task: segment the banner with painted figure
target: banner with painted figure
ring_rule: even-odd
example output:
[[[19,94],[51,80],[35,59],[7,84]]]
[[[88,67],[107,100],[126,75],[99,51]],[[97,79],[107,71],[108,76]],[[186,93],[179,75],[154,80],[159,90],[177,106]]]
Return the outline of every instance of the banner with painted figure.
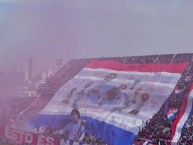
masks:
[[[130,145],[133,143],[135,136],[139,131],[139,127],[143,126],[145,121],[150,119],[154,114],[158,112],[164,102],[174,89],[183,71],[187,64],[183,63],[177,64],[124,64],[112,61],[92,61],[73,78],[70,80],[60,88],[52,99],[43,110],[39,112],[32,121],[32,125],[36,127],[47,126],[55,129],[55,132],[62,134],[68,130],[68,136],[70,136],[70,140],[76,140],[72,137],[81,132],[84,134],[94,134],[99,138],[111,145]],[[76,119],[80,122],[76,128],[71,122]],[[85,137],[81,133],[76,141],[80,142]],[[82,119],[85,123],[81,129]],[[72,112],[76,109],[74,117]],[[72,131],[74,128],[76,131]]]

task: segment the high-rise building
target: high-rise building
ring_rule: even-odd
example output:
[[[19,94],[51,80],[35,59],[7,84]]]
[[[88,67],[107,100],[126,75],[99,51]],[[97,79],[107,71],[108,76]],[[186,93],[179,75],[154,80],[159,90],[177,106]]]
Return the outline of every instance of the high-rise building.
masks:
[[[29,58],[28,65],[29,79],[32,80],[32,81],[37,79],[40,72],[40,61],[38,59],[34,58]]]

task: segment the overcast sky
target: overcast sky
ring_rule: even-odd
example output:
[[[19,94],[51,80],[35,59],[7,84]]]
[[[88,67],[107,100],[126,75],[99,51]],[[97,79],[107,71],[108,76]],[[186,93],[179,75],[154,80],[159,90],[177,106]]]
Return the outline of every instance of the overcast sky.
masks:
[[[45,67],[54,65],[55,58],[61,58],[65,61],[74,58],[84,58],[108,56],[127,56],[140,55],[178,53],[193,53],[193,0],[182,1],[184,0],[0,0],[0,70],[7,67],[12,67],[17,64],[24,66],[28,64],[26,62],[29,57],[35,57],[40,58]]]

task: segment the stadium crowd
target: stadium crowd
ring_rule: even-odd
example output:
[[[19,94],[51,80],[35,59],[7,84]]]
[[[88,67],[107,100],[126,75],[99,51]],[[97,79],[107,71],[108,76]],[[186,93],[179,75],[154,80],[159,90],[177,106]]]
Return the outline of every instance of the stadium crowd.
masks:
[[[179,144],[186,145],[191,145],[193,141],[193,131],[192,133],[193,129],[193,115],[191,115],[189,119],[188,119],[183,132],[182,133],[181,138],[179,140]]]
[[[61,86],[71,79],[85,67],[90,61],[94,59],[103,60],[111,60],[119,62],[128,64],[149,63],[160,63],[164,64],[171,63],[178,63],[187,62],[189,63],[187,67],[184,71],[174,90],[165,102],[159,111],[151,119],[144,123],[144,127],[140,127],[138,135],[136,137],[134,144],[139,144],[143,142],[148,140],[151,144],[158,144],[165,145],[171,141],[172,133],[172,126],[178,117],[181,110],[184,98],[189,94],[189,91],[193,81],[193,54],[173,54],[169,55],[156,55],[144,56],[122,57],[108,57],[84,59],[74,59],[70,61],[59,70],[55,75],[48,79],[46,84],[40,87],[37,93],[39,96],[32,98],[11,98],[3,96],[0,97],[0,112],[1,116],[0,123],[1,126],[5,126],[9,125],[13,123],[22,124],[25,120],[29,120],[35,114],[39,112],[50,100]],[[189,118],[186,124],[185,128],[179,141],[180,144],[191,144],[193,141],[193,114]],[[103,145],[107,145],[109,144],[99,138],[94,134],[88,134],[86,133],[84,138],[83,138],[82,142],[88,144]],[[169,108],[175,108],[175,117],[171,119],[171,120],[167,118],[166,111]],[[52,131],[47,134],[53,136]],[[175,89],[176,90],[180,90],[180,93],[176,93]],[[33,103],[32,107],[28,107]],[[21,114],[22,110],[25,113]]]
[[[189,65],[186,69],[182,75],[181,79],[178,82],[175,89],[174,90],[161,108],[159,112],[150,119],[143,128],[140,128],[140,131],[136,138],[136,143],[142,141],[148,140],[150,142],[154,144],[166,144],[169,142],[170,142],[172,135],[172,126],[175,120],[177,119],[181,109],[183,102],[184,98],[189,94],[189,90],[191,86],[193,79],[193,73],[192,75],[193,69],[193,65],[191,61]],[[175,118],[174,118],[171,120],[167,118],[165,110],[166,108],[167,105],[167,108],[175,108],[176,112],[175,113]],[[165,61],[163,62],[170,60],[168,59],[161,59]],[[178,58],[183,61],[185,60],[180,57]],[[176,93],[175,90],[180,90],[180,93],[176,91]]]

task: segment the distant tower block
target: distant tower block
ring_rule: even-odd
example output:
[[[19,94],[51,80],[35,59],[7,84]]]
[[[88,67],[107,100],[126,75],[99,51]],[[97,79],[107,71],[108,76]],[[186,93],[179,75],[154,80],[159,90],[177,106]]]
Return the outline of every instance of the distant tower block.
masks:
[[[29,58],[28,64],[29,78],[31,80],[33,80],[37,78],[39,74],[40,70],[40,61],[38,59],[34,58]]]
[[[61,67],[62,65],[62,59],[57,59],[56,58],[55,63],[58,67],[58,71]]]

